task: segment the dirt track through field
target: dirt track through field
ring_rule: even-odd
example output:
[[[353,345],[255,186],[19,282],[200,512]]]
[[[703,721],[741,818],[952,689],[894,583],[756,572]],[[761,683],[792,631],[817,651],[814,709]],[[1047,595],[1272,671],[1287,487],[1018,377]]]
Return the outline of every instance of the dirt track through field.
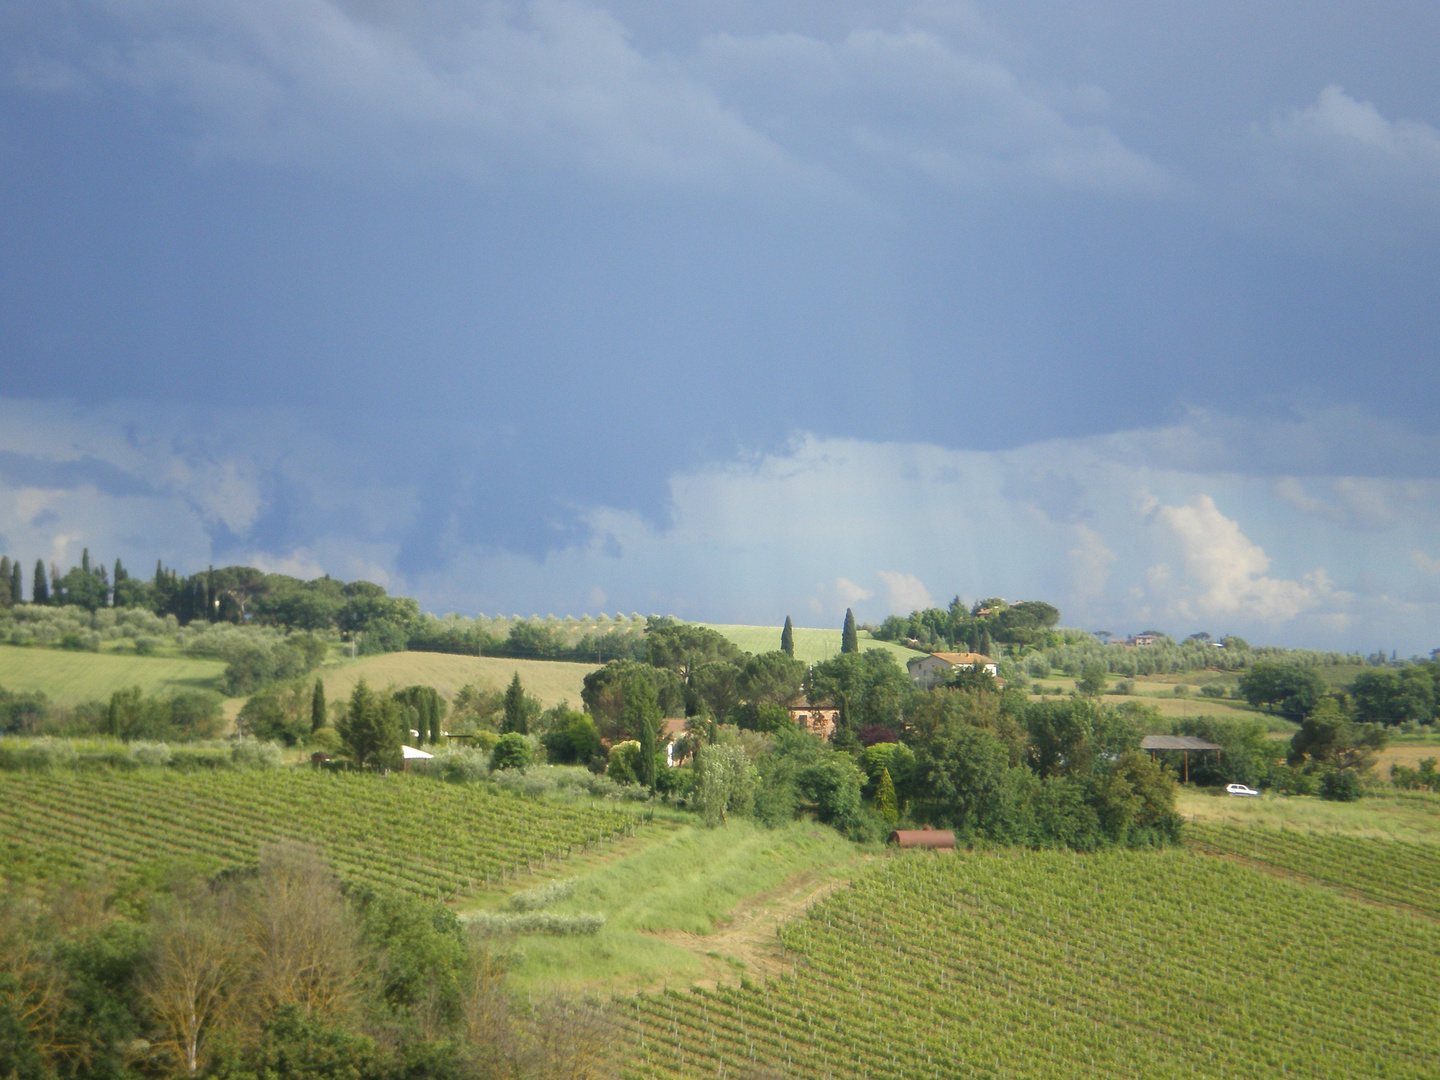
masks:
[[[705,965],[705,977],[690,981],[692,985],[713,989],[719,983],[736,983],[742,974],[755,980],[777,976],[790,967],[776,933],[780,926],[795,918],[803,917],[808,908],[849,883],[848,879],[821,881],[818,873],[807,872],[795,876],[778,889],[748,898],[738,908],[730,921],[707,934],[699,934],[676,930],[646,931],[649,935],[694,953]],[[656,992],[664,987],[658,985],[642,989]],[[856,863],[857,870],[867,859]]]

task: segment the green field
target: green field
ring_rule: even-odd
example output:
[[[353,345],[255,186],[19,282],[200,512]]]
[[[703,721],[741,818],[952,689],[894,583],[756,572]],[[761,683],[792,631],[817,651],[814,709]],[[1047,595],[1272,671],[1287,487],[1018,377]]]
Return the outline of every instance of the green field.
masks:
[[[1187,831],[1187,842],[1198,851],[1242,858],[1335,887],[1351,890],[1374,902],[1407,906],[1440,921],[1440,848],[1436,844],[1367,838],[1287,829],[1194,824]]]
[[[705,829],[687,817],[676,821],[657,820],[598,861],[559,865],[548,875],[576,879],[574,896],[552,907],[558,914],[597,912],[606,916],[606,927],[593,937],[528,937],[513,980],[525,992],[620,992],[733,977],[738,968],[757,974],[768,963],[777,924],[828,882],[853,873],[863,853],[830,829],[802,821],[771,830],[740,818],[723,829]],[[503,902],[502,895],[481,895],[461,906],[467,909],[492,908]],[[527,878],[518,883],[522,889],[535,883]]]
[[[107,700],[115,690],[136,686],[148,693],[164,693],[178,690],[217,689],[226,664],[220,660],[176,657],[148,657],[116,652],[75,652],[39,647],[0,646],[0,687],[13,691],[41,691],[54,703],[66,705],[88,700]]]
[[[819,629],[795,627],[793,631],[795,658],[810,663],[818,663],[840,654],[842,633],[840,629]],[[743,650],[756,654],[780,649],[781,626],[770,627],[747,625],[717,624],[703,624],[719,632]],[[902,667],[908,660],[925,654],[893,643],[876,640],[866,631],[861,631],[858,636],[861,650],[880,648],[895,656]]]
[[[0,773],[0,873],[19,876],[84,878],[94,871],[124,872],[158,859],[193,860],[214,868],[253,863],[262,844],[284,838],[316,843],[346,879],[424,896],[449,896],[517,873],[633,828],[634,816],[608,807],[555,806],[473,785],[457,785],[407,775],[331,774],[305,769],[185,772],[149,768],[131,772],[98,769]]]
[[[1270,794],[1257,798],[1233,798],[1220,791],[1181,787],[1175,807],[1186,822],[1207,825],[1231,825],[1432,844],[1440,844],[1440,794],[1379,790],[1356,802],[1334,802],[1312,797],[1292,797]]]
[[[899,855],[886,860],[782,930],[788,973],[764,983],[638,996],[624,1014],[638,1052],[626,1072],[631,1077],[783,1076],[848,1078],[987,1077],[1032,1080],[1133,1077],[1435,1077],[1440,1058],[1440,1021],[1435,1010],[1434,973],[1440,961],[1440,927],[1430,920],[1362,904],[1321,887],[1289,881],[1224,860],[1175,852],[1087,855],[1016,852],[981,855]]]
[[[321,669],[328,701],[346,698],[362,676],[375,689],[421,684],[433,686],[448,699],[468,683],[503,690],[517,671],[526,690],[548,708],[566,700],[579,709],[584,676],[595,669],[597,665],[554,661],[477,657],[425,652],[399,652],[368,657]]]

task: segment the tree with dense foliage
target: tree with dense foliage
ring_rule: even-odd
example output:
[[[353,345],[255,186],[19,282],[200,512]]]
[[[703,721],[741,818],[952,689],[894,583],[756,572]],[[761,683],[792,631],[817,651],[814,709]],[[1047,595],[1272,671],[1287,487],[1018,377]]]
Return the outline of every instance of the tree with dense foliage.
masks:
[[[32,602],[38,605],[49,604],[49,591],[46,570],[43,559],[37,559],[32,580]]]
[[[574,764],[589,765],[598,760],[604,750],[594,720],[588,714],[563,708],[558,710],[550,729],[543,738],[548,760],[555,764]]]
[[[614,742],[627,737],[624,720],[627,692],[634,674],[641,674],[652,683],[663,715],[678,715],[686,706],[686,688],[675,672],[620,658],[584,676],[581,698],[585,708],[594,718],[602,736]]]
[[[1085,697],[1098,697],[1104,693],[1108,679],[1108,671],[1104,665],[1098,664],[1090,664],[1085,667],[1080,678],[1076,680],[1075,687],[1076,691]]]
[[[1419,665],[1410,665],[1397,672],[1382,670],[1364,671],[1357,675],[1349,687],[1350,702],[1355,718],[1360,721],[1392,726],[1408,722],[1424,724],[1430,722],[1435,712],[1435,683],[1430,672]]]
[[[656,761],[659,751],[658,739],[662,716],[653,682],[636,672],[626,686],[626,701],[623,720],[626,734],[640,744],[640,759],[637,780],[651,789],[655,787],[657,767]]]
[[[10,571],[10,591],[13,604],[20,604],[23,599],[23,587],[21,566],[18,559],[12,563]]]
[[[1373,764],[1376,754],[1386,745],[1387,737],[1384,727],[1376,723],[1356,723],[1334,697],[1326,697],[1315,706],[1301,723],[1300,729],[1291,737],[1288,761],[1293,766],[1316,765],[1326,769],[1350,769],[1361,773]]]
[[[11,562],[8,556],[0,556],[0,608],[7,608],[17,601],[16,597],[12,595],[11,580]]]
[[[530,746],[525,736],[518,732],[511,732],[501,735],[491,753],[491,768],[501,770],[528,767],[532,758]]]
[[[517,670],[513,676],[505,695],[504,708],[504,717],[501,728],[502,734],[515,733],[522,735],[527,734],[529,729],[529,719],[524,688]]]
[[[347,708],[336,728],[347,756],[359,769],[367,766],[390,767],[399,763],[404,734],[402,705],[393,699],[376,695],[362,677],[353,689]]]
[[[703,707],[702,711],[715,718],[723,718],[729,715],[740,699],[740,686],[741,670],[732,663],[721,661],[702,664],[692,673],[690,691],[696,696]]]
[[[812,702],[833,701],[841,711],[841,723],[837,724],[836,738],[842,746],[848,741],[856,741],[856,731],[868,725],[899,728],[903,704],[912,689],[909,677],[890,653],[881,649],[870,649],[863,653],[841,654],[810,669],[808,692]]]
[[[717,631],[705,626],[690,624],[669,623],[646,632],[646,643],[649,663],[654,667],[675,672],[688,687],[691,683],[693,674],[697,668],[707,663],[720,662],[741,663],[744,655],[736,645]]]
[[[324,684],[322,679],[316,678],[311,697],[310,722],[312,732],[326,726],[328,722],[328,716]]]
[[[794,659],[794,635],[792,622],[791,618],[787,614],[781,635],[780,650],[788,656]]]
[[[894,824],[898,818],[899,813],[897,803],[895,786],[888,768],[882,768],[881,776],[874,799],[875,811],[889,823]]]
[[[727,825],[730,815],[749,813],[755,796],[756,778],[755,771],[742,747],[731,744],[715,744],[702,747],[697,751],[695,797],[706,824],[712,827]]]
[[[751,703],[787,704],[800,694],[807,672],[806,665],[781,651],[759,654],[748,660],[740,674],[737,690],[740,698]]]
[[[841,654],[853,654],[859,652],[858,635],[856,622],[852,609],[847,608],[842,628]]]
[[[1261,661],[1251,666],[1239,679],[1238,688],[1243,698],[1253,706],[1262,707],[1298,722],[1314,708],[1325,691],[1325,683],[1314,670],[1293,665]]]

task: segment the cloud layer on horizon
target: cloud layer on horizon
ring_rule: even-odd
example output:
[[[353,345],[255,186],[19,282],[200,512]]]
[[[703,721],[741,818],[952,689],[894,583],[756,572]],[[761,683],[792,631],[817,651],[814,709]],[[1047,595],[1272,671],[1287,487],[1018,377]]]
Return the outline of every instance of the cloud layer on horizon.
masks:
[[[416,492],[402,483],[362,482],[366,462],[276,414],[230,413],[205,417],[206,439],[184,435],[196,417],[168,421],[137,408],[84,409],[4,400],[0,458],[0,548],[23,561],[75,561],[82,546],[145,572],[154,557],[186,570],[238,560],[299,576],[365,577],[418,596],[434,612],[644,610],[715,621],[834,624],[847,606],[869,620],[960,595],[1045,598],[1061,606],[1067,624],[1121,632],[1156,627],[1180,634],[1200,630],[1317,647],[1427,651],[1440,641],[1440,479],[1431,468],[1358,475],[1285,469],[1291,449],[1319,436],[1371,442],[1383,431],[1407,450],[1397,461],[1440,461],[1440,441],[1339,409],[1261,425],[1197,411],[1168,427],[985,452],[797,435],[784,450],[718,461],[671,476],[668,526],[606,506],[576,507],[583,533],[540,558],[476,544],[439,522],[440,566],[407,575],[403,556],[419,516]]]

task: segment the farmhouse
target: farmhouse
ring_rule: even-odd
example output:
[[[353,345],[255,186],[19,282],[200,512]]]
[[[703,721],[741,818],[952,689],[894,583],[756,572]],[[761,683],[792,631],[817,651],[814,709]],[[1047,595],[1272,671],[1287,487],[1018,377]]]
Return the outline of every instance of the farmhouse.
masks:
[[[913,684],[927,689],[945,683],[957,672],[964,670],[973,670],[978,664],[988,675],[995,676],[999,672],[994,661],[982,654],[974,653],[935,652],[925,657],[910,660],[906,665]]]
[[[840,710],[831,702],[825,701],[813,703],[802,697],[791,702],[787,708],[792,721],[803,727],[812,734],[828,741],[834,733],[839,717]]]
[[[684,717],[671,717],[662,719],[660,736],[665,748],[667,765],[674,767],[681,765],[688,759],[689,754],[683,752],[677,753],[677,743],[685,735],[689,720]]]
[[[1159,639],[1159,635],[1151,633],[1134,634],[1129,638],[1127,643],[1132,646],[1152,646],[1158,643]]]

